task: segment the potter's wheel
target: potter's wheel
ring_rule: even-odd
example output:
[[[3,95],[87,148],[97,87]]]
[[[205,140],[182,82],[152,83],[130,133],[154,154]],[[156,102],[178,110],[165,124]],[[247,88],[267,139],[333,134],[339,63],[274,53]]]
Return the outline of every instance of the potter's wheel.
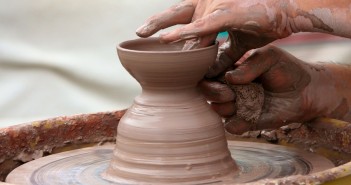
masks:
[[[52,155],[25,164],[12,171],[7,178],[7,182],[16,184],[47,185],[102,185],[113,184],[112,182],[102,179],[101,175],[108,166],[114,148],[113,144],[104,146],[75,150]],[[238,165],[240,172],[233,179],[232,183],[238,183],[251,182],[267,178],[278,178],[292,175],[313,173],[332,168],[333,164],[327,159],[318,155],[283,146],[259,143],[238,141],[229,141],[229,148],[233,157]],[[187,166],[187,170],[191,170],[191,166]]]

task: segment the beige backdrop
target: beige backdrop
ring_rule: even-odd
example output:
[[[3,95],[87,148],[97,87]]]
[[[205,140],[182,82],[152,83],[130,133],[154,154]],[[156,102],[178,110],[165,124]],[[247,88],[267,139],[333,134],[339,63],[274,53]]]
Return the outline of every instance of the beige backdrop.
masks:
[[[138,85],[126,72],[119,63],[115,50],[116,44],[127,39],[136,38],[134,32],[137,27],[142,24],[147,17],[173,4],[179,0],[33,0],[29,1],[21,0],[0,0],[0,127],[13,124],[63,115],[68,115],[113,110],[126,108],[132,103],[133,97],[139,93],[140,89]],[[309,49],[297,47],[285,47],[298,56],[312,60],[344,60],[350,56],[350,42],[343,42],[343,44],[311,45]]]

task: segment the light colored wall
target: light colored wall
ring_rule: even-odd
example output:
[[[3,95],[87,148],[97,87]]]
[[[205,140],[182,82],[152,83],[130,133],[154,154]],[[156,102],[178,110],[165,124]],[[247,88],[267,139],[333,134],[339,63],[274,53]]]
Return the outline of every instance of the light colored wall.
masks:
[[[146,18],[181,0],[30,0],[0,0],[0,127],[34,120],[50,118],[56,116],[114,110],[126,108],[131,104],[133,99],[140,91],[140,87],[121,66],[116,55],[115,46],[125,40],[136,38],[135,29],[143,23]],[[350,42],[307,45],[303,47],[297,45],[283,47],[298,57],[308,61],[322,60],[327,61],[331,60],[344,62],[351,61],[351,46]]]
[[[179,1],[177,0],[58,0],[34,0],[30,1],[18,0],[0,0],[0,127],[13,124],[63,115],[68,115],[121,109],[127,107],[132,103],[133,97],[139,93],[140,89],[137,83],[127,73],[120,64],[116,54],[115,47],[121,41],[136,38],[135,29],[143,23],[146,18]]]

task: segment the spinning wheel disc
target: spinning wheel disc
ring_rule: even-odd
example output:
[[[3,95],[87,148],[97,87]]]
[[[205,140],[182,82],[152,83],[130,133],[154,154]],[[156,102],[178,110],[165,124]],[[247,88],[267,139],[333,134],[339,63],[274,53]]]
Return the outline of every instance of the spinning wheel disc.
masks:
[[[25,164],[12,171],[7,178],[7,182],[15,184],[46,185],[110,185],[115,183],[103,179],[101,175],[106,169],[112,156],[114,145],[108,145],[104,146],[75,150],[61,153],[41,158]],[[335,167],[328,159],[317,155],[292,148],[276,145],[251,142],[235,141],[228,141],[230,151],[239,168],[239,173],[233,179],[232,183],[240,183],[256,181],[261,179],[270,178],[278,178],[292,175],[313,173]],[[189,170],[192,170],[190,165]]]

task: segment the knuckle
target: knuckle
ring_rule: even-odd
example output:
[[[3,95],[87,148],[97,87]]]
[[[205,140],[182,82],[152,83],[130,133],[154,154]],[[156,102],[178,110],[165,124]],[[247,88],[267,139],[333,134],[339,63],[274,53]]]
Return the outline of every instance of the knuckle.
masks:
[[[273,53],[277,53],[279,50],[276,46],[270,44],[266,46],[261,49],[261,51]]]

